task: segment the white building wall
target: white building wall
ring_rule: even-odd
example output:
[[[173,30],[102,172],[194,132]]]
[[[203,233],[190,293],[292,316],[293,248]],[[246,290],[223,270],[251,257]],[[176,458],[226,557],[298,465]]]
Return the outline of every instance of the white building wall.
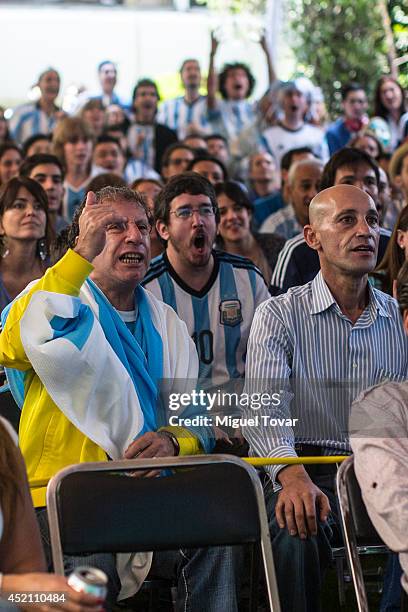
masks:
[[[204,10],[181,12],[166,10],[138,10],[130,8],[38,6],[31,7],[14,5],[0,5],[1,38],[0,43],[0,105],[9,106],[26,101],[28,92],[43,69],[51,65],[56,67],[62,76],[62,91],[71,84],[82,85],[91,90],[97,88],[96,66],[103,59],[111,59],[118,64],[119,78],[117,90],[126,100],[130,97],[132,89],[137,79],[143,76],[158,78],[175,73],[185,57],[198,57],[205,72],[208,66],[209,38],[210,30],[222,24],[220,32],[222,43],[217,54],[217,66],[226,61],[245,61],[250,65],[257,79],[256,95],[260,95],[266,88],[266,71],[263,52],[255,41],[256,24],[245,15],[233,25],[227,18],[212,17]]]

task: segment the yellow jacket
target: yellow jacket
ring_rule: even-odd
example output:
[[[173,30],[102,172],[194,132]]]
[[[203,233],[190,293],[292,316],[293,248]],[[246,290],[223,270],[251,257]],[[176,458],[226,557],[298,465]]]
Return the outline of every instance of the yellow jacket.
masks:
[[[25,460],[34,506],[39,507],[46,505],[46,483],[59,470],[68,465],[81,462],[102,461],[108,459],[105,451],[88,438],[71,423],[49,396],[45,387],[32,368],[23,348],[20,335],[20,321],[34,292],[41,290],[74,296],[79,296],[81,287],[93,269],[90,263],[70,249],[65,256],[55,265],[47,270],[46,274],[24,295],[15,302],[11,308],[3,331],[0,336],[0,360],[3,365],[26,372],[25,385],[25,398],[20,420],[19,443]],[[183,437],[179,439],[182,454],[193,454],[200,451],[199,441],[185,428],[166,427],[168,430],[183,430]]]
[[[21,343],[19,322],[28,305],[34,291],[43,290],[75,296],[79,295],[80,289],[93,268],[91,264],[73,251],[69,251],[56,265],[49,269],[44,276],[33,286],[29,292],[14,303],[9,313],[5,327],[0,337],[0,360],[6,366],[27,371],[25,386],[25,401],[22,409],[19,432],[19,442],[26,464],[33,500],[35,506],[45,506],[46,486],[35,486],[36,481],[48,481],[56,472],[69,464],[86,461],[99,461],[106,460],[106,453],[93,442],[84,436],[64,415],[49,396],[41,381],[32,369]]]

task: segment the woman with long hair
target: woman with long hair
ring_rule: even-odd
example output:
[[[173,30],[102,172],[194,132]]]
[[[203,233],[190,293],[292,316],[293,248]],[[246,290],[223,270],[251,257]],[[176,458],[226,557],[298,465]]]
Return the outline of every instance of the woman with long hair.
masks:
[[[390,143],[389,148],[391,152],[398,146],[400,137],[400,120],[402,116],[407,110],[404,90],[397,80],[390,75],[383,75],[377,82],[374,97],[374,115],[383,119],[388,127],[390,135]]]
[[[254,234],[251,230],[251,223],[253,208],[245,188],[235,181],[227,181],[214,185],[220,214],[220,221],[218,227],[217,247],[227,252],[245,257],[251,260],[261,271],[267,284],[269,285],[279,252],[285,243],[285,239],[275,234]]]
[[[63,216],[70,222],[76,209],[85,197],[87,185],[91,178],[92,153],[94,141],[94,135],[87,123],[78,117],[67,117],[58,123],[53,135],[53,143],[54,153],[64,165],[66,172],[64,183],[65,191],[63,202]]]
[[[7,141],[0,145],[0,185],[2,185],[13,177],[18,175],[20,166],[22,164],[23,158],[21,150],[18,145],[11,141]]]
[[[382,260],[372,275],[375,279],[375,283],[380,289],[393,296],[393,286],[400,270],[405,261],[408,261],[408,205],[401,210],[399,214]]]
[[[42,276],[49,265],[48,255],[53,234],[48,214],[48,198],[42,187],[34,180],[24,177],[14,177],[4,185],[0,191],[0,311],[25,288],[27,284],[33,280]]]
[[[4,597],[7,611],[14,609],[7,598],[10,594],[25,592],[46,592],[50,595],[55,594],[52,602],[18,607],[46,612],[50,610],[64,610],[72,612],[99,612],[101,608],[99,602],[92,596],[77,592],[70,588],[65,577],[45,573],[45,561],[38,527],[31,499],[23,460],[17,446],[17,438],[8,422],[0,416],[0,609],[2,609],[2,597]]]

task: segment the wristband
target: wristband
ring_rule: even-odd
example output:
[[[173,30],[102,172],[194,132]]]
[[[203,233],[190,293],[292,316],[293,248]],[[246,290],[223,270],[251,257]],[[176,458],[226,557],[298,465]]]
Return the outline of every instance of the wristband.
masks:
[[[160,433],[165,434],[171,441],[173,445],[175,452],[175,456],[178,456],[180,453],[180,446],[176,436],[171,432],[167,430],[161,430]]]

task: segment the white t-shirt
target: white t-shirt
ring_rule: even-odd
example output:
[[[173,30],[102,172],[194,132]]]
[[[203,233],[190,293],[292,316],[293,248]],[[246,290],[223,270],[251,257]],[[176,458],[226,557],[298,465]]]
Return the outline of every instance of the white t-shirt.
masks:
[[[290,150],[301,147],[310,147],[315,155],[321,159],[325,163],[329,157],[329,152],[324,132],[319,128],[310,124],[304,123],[298,130],[291,130],[281,125],[276,125],[268,128],[262,133],[264,143],[268,150],[273,156],[279,166],[283,155]]]

